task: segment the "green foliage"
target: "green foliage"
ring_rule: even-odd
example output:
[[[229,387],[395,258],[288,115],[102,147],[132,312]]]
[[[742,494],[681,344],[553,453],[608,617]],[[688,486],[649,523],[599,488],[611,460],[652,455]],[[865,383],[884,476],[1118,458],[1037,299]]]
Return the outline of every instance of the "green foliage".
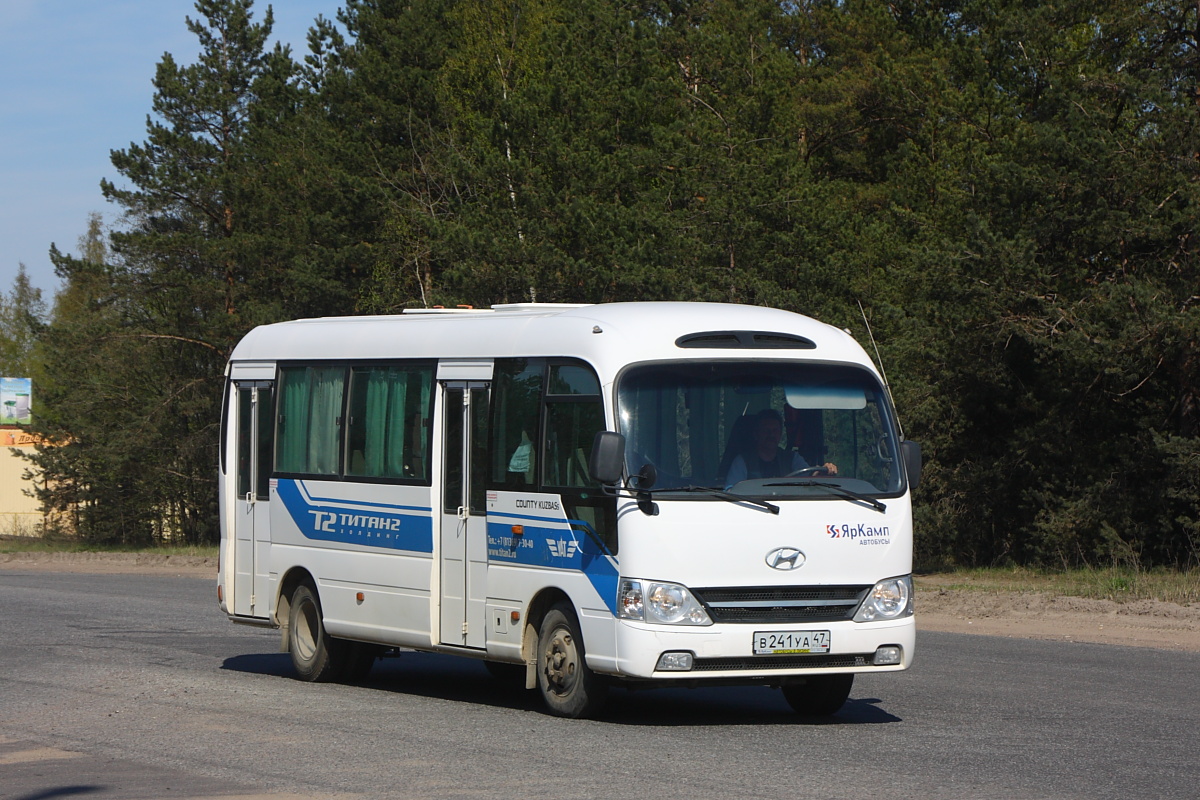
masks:
[[[302,151],[281,162],[275,153],[296,116],[295,66],[285,51],[264,52],[271,25],[269,10],[262,24],[253,22],[249,0],[201,0],[195,4],[203,20],[187,20],[203,49],[198,63],[181,67],[167,54],[155,74],[154,116],[147,121],[147,140],[111,154],[129,189],[104,181],[105,196],[122,207],[127,225],[111,235],[111,249],[86,247],[82,258],[51,254],[66,286],[57,300],[52,323],[42,337],[48,373],[38,431],[46,440],[34,459],[47,478],[39,492],[45,505],[90,542],[136,544],[154,541],[211,542],[217,538],[215,468],[223,366],[235,342],[251,327],[313,306],[318,293],[329,308],[353,286],[329,291],[327,278],[307,282],[302,258],[314,211],[291,202],[309,183],[287,180],[280,170],[306,159]]]
[[[523,0],[516,2],[348,0],[335,21],[316,20],[302,65],[287,50],[265,51],[271,15],[254,24],[249,0],[200,0],[198,63],[161,62],[147,140],[112,155],[129,188],[104,187],[128,218],[101,257],[57,258],[67,285],[40,344],[61,382],[47,389],[48,433],[65,445],[40,454],[57,479],[46,501],[82,510],[81,524],[98,537],[214,536],[211,476],[221,365],[235,339],[255,324],[285,317],[467,303],[692,299],[767,304],[806,313],[861,334],[864,312],[880,345],[908,435],[926,445],[926,479],[917,494],[918,560],[927,564],[1195,564],[1200,558],[1200,332],[1196,299],[1200,97],[1196,7],[1162,2],[979,0],[929,3],[852,0]],[[120,407],[129,415],[114,424],[104,410]]]
[[[25,267],[21,263],[12,287],[6,295],[0,295],[0,374],[9,377],[31,378],[38,372],[35,357],[36,340],[45,320],[46,312],[40,289],[33,287],[29,280]]]

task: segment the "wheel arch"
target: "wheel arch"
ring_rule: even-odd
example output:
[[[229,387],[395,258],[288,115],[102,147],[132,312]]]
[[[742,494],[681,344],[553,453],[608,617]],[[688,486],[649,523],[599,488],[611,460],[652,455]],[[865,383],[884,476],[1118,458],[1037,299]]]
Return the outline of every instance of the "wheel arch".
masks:
[[[560,603],[566,603],[574,609],[574,604],[568,594],[560,588],[552,586],[542,589],[534,595],[527,606],[524,618],[521,653],[527,668],[526,681],[526,689],[536,689],[536,671],[539,633],[542,622],[551,608]],[[575,611],[577,618],[579,612]]]

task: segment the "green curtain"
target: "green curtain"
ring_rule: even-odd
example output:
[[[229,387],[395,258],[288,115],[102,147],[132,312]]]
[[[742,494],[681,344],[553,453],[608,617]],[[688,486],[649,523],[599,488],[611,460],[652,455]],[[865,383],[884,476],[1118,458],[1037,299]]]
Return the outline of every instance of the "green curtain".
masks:
[[[408,370],[393,368],[372,368],[366,380],[365,415],[365,438],[363,445],[365,475],[371,477],[404,477],[405,450],[408,440],[406,414],[409,379],[417,376]]]
[[[278,471],[286,473],[307,473],[307,442],[309,422],[309,405],[310,387],[307,367],[283,368],[281,379],[279,409],[277,465]]]
[[[305,472],[322,475],[334,475],[338,473],[339,465],[338,445],[340,440],[339,434],[345,373],[344,369],[337,367],[309,368],[311,381],[311,398],[308,443],[308,468]]]

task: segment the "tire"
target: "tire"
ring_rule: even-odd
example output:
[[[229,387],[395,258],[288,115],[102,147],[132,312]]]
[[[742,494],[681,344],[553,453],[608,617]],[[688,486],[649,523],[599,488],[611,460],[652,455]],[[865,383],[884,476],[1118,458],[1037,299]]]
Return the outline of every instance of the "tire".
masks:
[[[601,679],[587,667],[583,640],[579,632],[579,625],[573,608],[567,603],[559,603],[552,607],[543,620],[539,630],[538,651],[538,687],[548,711],[553,715],[570,718],[583,718],[595,716],[603,705],[607,688]]]
[[[795,712],[807,716],[827,716],[835,714],[843,706],[849,695],[854,681],[854,673],[819,675],[809,676],[804,684],[795,684],[782,687],[784,697]]]
[[[300,584],[294,591],[291,597],[289,619],[289,651],[295,671],[301,680],[312,682],[325,682],[337,680],[343,676],[348,660],[348,643],[329,636],[324,628],[320,603],[316,591],[309,584]]]

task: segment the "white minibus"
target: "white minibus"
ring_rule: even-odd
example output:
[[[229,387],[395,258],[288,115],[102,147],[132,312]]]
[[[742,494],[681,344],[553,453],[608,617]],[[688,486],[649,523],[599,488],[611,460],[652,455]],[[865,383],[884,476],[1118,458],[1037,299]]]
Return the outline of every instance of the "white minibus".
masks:
[[[920,447],[902,439],[885,383],[849,333],[787,311],[726,304],[638,302],[576,306],[529,304],[286,322],[255,328],[237,345],[228,364],[220,459],[220,607],[233,621],[279,627],[298,676],[313,681],[359,679],[385,653],[409,648],[484,660],[495,674],[521,674],[553,714],[575,718],[597,714],[609,687],[760,685],[778,687],[797,713],[827,716],[844,705],[856,674],[905,670],[914,656],[911,491],[920,476]]]

